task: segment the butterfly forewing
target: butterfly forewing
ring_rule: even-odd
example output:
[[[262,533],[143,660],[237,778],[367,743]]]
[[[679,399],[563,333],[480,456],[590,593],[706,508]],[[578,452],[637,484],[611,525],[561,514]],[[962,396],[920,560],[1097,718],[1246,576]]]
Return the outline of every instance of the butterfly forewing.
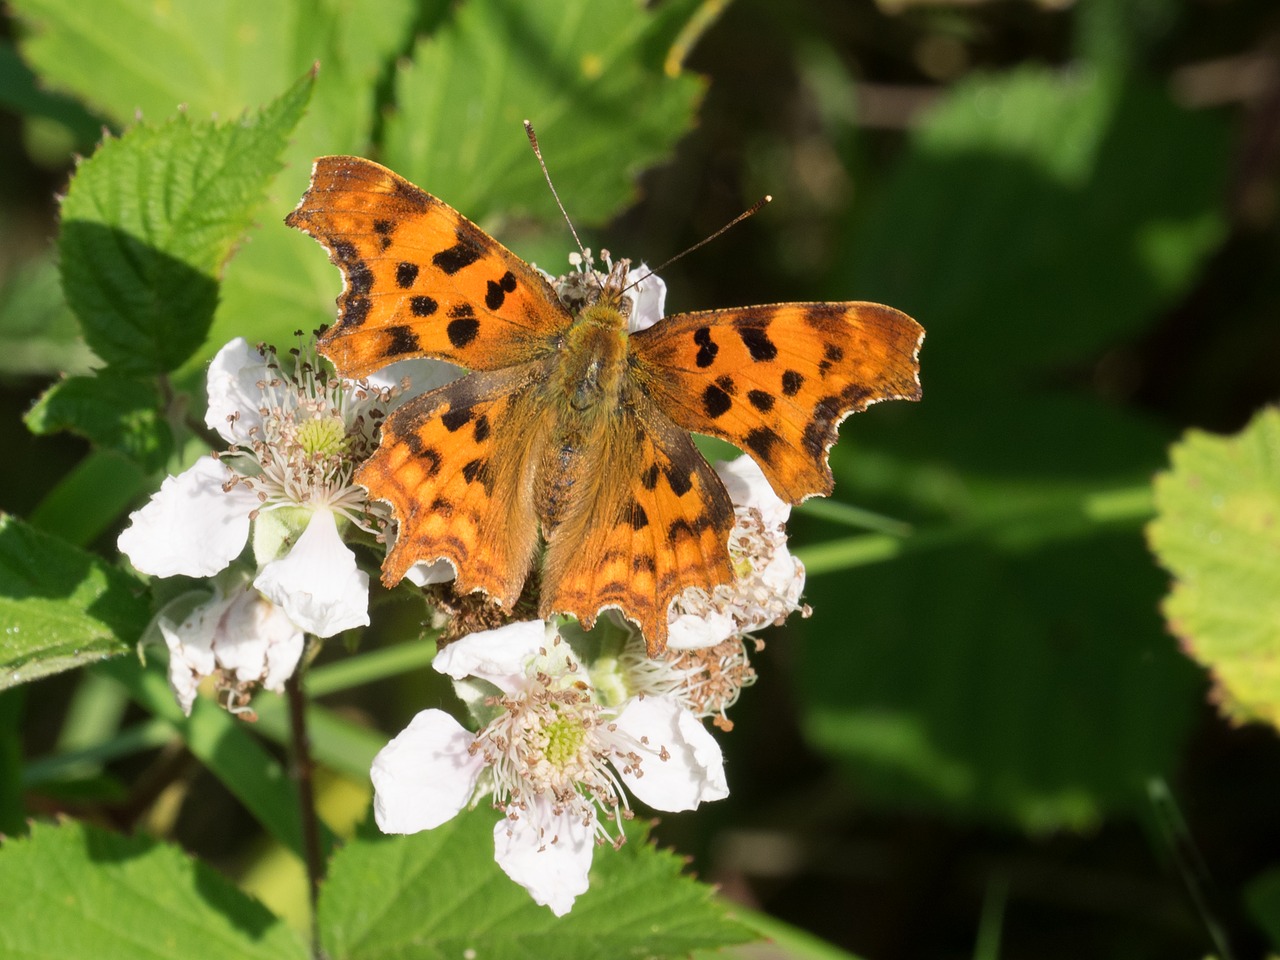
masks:
[[[682,314],[668,318],[631,338],[635,377],[657,406],[683,429],[728,440],[755,458],[779,496],[795,504],[812,495],[831,493],[833,482],[826,454],[836,438],[836,428],[844,416],[886,399],[919,399],[918,354],[924,330],[906,314],[880,304],[855,303],[794,303]]]
[[[361,377],[392,361],[409,357],[433,357],[478,370],[492,370],[527,361],[551,349],[550,341],[572,322],[542,275],[448,205],[377,163],[356,157],[332,156],[315,161],[310,187],[286,222],[318,239],[345,277],[344,289],[338,299],[338,319],[321,340],[320,349],[346,377]]]

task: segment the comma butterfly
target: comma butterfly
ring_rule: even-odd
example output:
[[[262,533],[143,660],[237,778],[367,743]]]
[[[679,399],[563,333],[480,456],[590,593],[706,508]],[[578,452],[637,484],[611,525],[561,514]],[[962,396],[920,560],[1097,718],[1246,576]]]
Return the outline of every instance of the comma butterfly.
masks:
[[[894,308],[872,303],[790,303],[679,314],[628,334],[627,261],[619,261],[583,304],[565,305],[545,277],[452,208],[374,161],[333,155],[315,161],[310,187],[285,222],[318,239],[345,277],[338,317],[318,345],[342,375],[357,379],[394,360],[427,356],[465,366],[468,375],[405,403],[384,424],[380,447],[355,478],[374,498],[390,502],[400,530],[383,566],[383,581],[394,586],[416,561],[446,559],[455,570],[459,594],[482,591],[508,611],[518,598],[543,544],[540,615],[571,614],[589,628],[603,610],[614,607],[642,630],[651,654],[665,649],[669,603],[688,586],[710,589],[734,577],[727,546],[735,511],[722,482],[695,446],[690,431],[726,439],[754,457],[778,495],[792,504],[834,488],[827,457],[842,418],[883,399],[919,399],[918,354],[924,330]]]

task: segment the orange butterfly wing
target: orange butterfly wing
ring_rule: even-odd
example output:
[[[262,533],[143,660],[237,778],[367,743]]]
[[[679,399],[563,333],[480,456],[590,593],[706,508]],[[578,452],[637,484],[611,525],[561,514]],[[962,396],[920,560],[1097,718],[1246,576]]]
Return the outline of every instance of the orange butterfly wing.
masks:
[[[344,288],[338,299],[339,318],[320,341],[319,348],[346,377],[359,378],[396,359],[430,357],[485,371],[527,361],[551,349],[548,339],[568,327],[572,320],[543,276],[455,210],[383,166],[358,157],[332,156],[315,160],[311,184],[286,223],[317,238],[344,275]]]
[[[878,303],[794,303],[689,313],[674,316],[630,337],[638,382],[667,416],[686,430],[723,438],[753,456],[780,497],[792,503],[831,492],[834,483],[826,455],[837,436],[837,426],[846,415],[888,398],[915,400],[920,398],[918,352],[925,332],[906,314]]]
[[[477,372],[407,402],[387,417],[379,450],[360,468],[355,480],[368,489],[370,497],[390,502],[399,525],[397,538],[383,565],[383,581],[394,586],[415,562],[448,559],[457,573],[455,588],[460,595],[481,589],[508,610],[516,602],[531,566],[538,543],[538,525],[533,498],[533,473],[539,461],[545,418],[536,389],[546,378],[545,363],[534,363],[499,371]]]
[[[589,485],[577,493],[566,518],[550,533],[542,585],[541,615],[570,614],[590,628],[599,612],[612,606],[640,626],[652,655],[665,649],[670,601],[690,585],[709,590],[733,578],[727,545],[734,521],[734,507],[720,479],[695,446],[691,438],[642,396],[632,395],[614,418],[598,456],[600,468],[588,477]]]

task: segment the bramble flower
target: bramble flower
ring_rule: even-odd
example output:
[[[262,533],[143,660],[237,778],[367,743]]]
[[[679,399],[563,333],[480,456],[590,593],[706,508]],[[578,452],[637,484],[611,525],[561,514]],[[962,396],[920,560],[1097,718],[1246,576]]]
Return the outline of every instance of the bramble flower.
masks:
[[[350,627],[367,624],[368,578],[340,537],[339,522],[369,529],[364,491],[350,480],[356,465],[373,450],[375,426],[390,400],[392,390],[347,384],[303,358],[291,375],[282,371],[272,354],[254,350],[240,337],[221,348],[209,367],[207,424],[231,445],[224,454],[201,457],[188,471],[167,479],[148,504],[132,515],[132,524],[119,536],[118,545],[138,570],[152,575],[210,577],[237,559],[253,532],[254,554],[260,568],[254,585],[304,631],[326,638]]]
[[[604,270],[596,270],[588,248],[586,260],[579,252],[569,253],[570,271],[557,277],[543,272],[566,308],[573,312],[580,310],[603,285],[614,265],[610,254],[606,249],[600,252]],[[635,333],[652,326],[664,316],[666,284],[644,264],[629,269],[625,281],[625,296],[631,303],[631,312],[628,321],[628,332]]]
[[[494,829],[495,858],[505,872],[557,915],[568,913],[576,897],[585,891],[595,843],[623,843],[620,820],[631,816],[624,788],[657,810],[684,811],[728,794],[719,747],[700,722],[671,697],[640,696],[610,706],[602,703],[586,670],[553,625],[528,620],[464,637],[439,652],[433,666],[454,679],[482,727],[473,734],[442,710],[424,710],[376,756],[372,770],[377,825],[386,833],[412,833],[438,826],[487,795],[504,815]]]
[[[729,539],[729,550],[736,576],[732,582],[715,587],[711,592],[693,586],[674,599],[669,614],[669,648],[689,650],[713,647],[731,638],[783,622],[790,613],[799,610],[806,617],[809,609],[799,602],[805,579],[804,565],[787,551],[785,526],[791,507],[776,496],[756,461],[745,455],[715,466],[735,506],[735,522]]]
[[[183,711],[189,715],[200,683],[205,677],[215,676],[220,696],[225,696],[225,705],[235,713],[245,708],[252,690],[258,686],[279,692],[297,665],[304,648],[304,634],[283,611],[243,580],[233,584],[226,593],[216,581],[213,595],[195,607],[177,624],[163,613],[156,623],[170,651],[169,682]]]

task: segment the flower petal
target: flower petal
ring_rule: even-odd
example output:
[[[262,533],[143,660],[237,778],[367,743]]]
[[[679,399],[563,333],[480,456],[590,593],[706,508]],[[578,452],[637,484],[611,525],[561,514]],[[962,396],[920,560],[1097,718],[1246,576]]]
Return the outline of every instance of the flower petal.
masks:
[[[262,389],[259,384],[273,376],[262,355],[243,338],[237,337],[221,348],[210,363],[206,379],[208,402],[205,420],[207,426],[216,431],[229,443],[247,443],[252,428],[261,426]]]
[[[366,376],[365,380],[375,389],[389,389],[398,387],[406,377],[410,382],[406,391],[393,397],[386,409],[390,411],[406,400],[454,381],[464,374],[464,369],[445,361],[422,358],[396,361]]]
[[[650,270],[647,265],[642,264],[628,271],[626,286],[637,285],[627,293],[633,304],[628,323],[628,333],[635,333],[652,326],[662,318],[665,305],[666,287],[665,282]]]
[[[216,621],[228,603],[217,593],[213,598],[198,607],[177,625],[161,615],[157,625],[169,649],[169,682],[183,713],[190,715],[200,681],[214,672],[217,665],[212,645]]]
[[[640,745],[626,744],[625,749],[640,752],[643,758],[639,767],[614,763],[622,779],[636,797],[653,808],[673,812],[693,809],[702,802],[725,798],[729,793],[723,767],[723,758],[719,745],[696,718],[676,701],[667,697],[646,696],[632,699],[615,722],[618,730]],[[664,748],[667,755],[665,759],[660,755]]]
[[[419,712],[405,729],[387,744],[374,759],[370,773],[375,792],[374,802],[375,820],[384,833],[409,834],[440,826],[461,811],[471,800],[479,774],[485,763],[483,756],[468,751],[476,737],[441,710],[431,709]]]
[[[449,582],[456,578],[456,573],[452,564],[448,560],[442,559],[431,563],[420,561],[413,564],[405,573],[405,578],[415,585],[420,587],[432,584]]]
[[[526,684],[526,666],[531,657],[537,656],[542,649],[549,648],[555,631],[540,619],[509,624],[496,629],[470,634],[445,647],[433,660],[434,669],[456,680],[474,677],[486,680],[509,694],[520,689]]]
[[[261,682],[267,689],[281,691],[284,683],[294,672],[304,647],[304,633],[289,618],[283,609],[266,599],[256,590],[247,586],[234,595],[220,618],[213,642],[218,664],[242,682]]]
[[[526,889],[538,904],[548,906],[557,917],[569,912],[576,897],[588,890],[590,868],[594,850],[595,812],[593,807],[585,823],[583,817],[568,810],[553,811],[549,800],[537,798],[515,818],[505,817],[494,827],[495,859],[507,875]]]
[[[368,576],[356,566],[355,555],[341,540],[333,513],[318,508],[302,535],[286,555],[268,563],[253,583],[267,598],[281,606],[292,622],[305,631],[319,637],[330,637],[346,629],[368,624]]]
[[[737,632],[737,626],[732,617],[716,609],[708,609],[704,615],[685,613],[671,615],[668,630],[668,648],[690,650],[707,648],[722,642]]]
[[[131,524],[118,537],[118,546],[138,571],[160,577],[179,575],[198,577],[211,576],[223,569],[243,550],[249,534],[249,513],[259,505],[256,495],[241,483],[225,491],[222,485],[235,475],[212,456],[204,456],[182,474],[165,479],[160,489],[145,506],[131,515]]]
[[[772,530],[789,519],[791,507],[776,495],[761,469],[752,457],[742,455],[733,460],[720,462],[715,465],[715,470],[723,482],[733,504],[740,507],[754,507],[759,510],[766,525]]]

